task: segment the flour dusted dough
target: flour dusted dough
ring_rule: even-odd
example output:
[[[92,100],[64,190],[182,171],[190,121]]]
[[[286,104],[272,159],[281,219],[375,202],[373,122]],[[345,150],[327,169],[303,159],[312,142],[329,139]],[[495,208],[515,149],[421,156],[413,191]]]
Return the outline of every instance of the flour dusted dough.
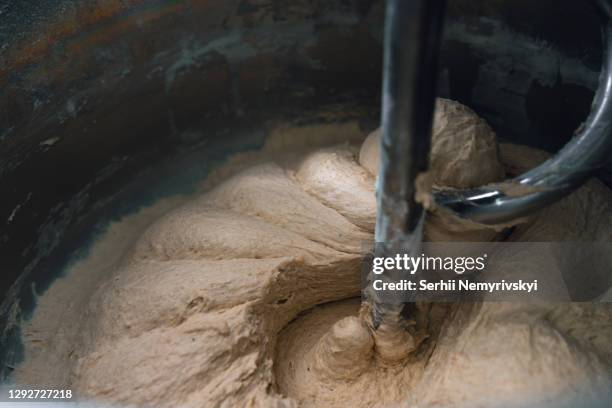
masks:
[[[286,161],[276,149],[273,160],[263,160],[264,154],[237,172],[224,171],[221,183],[198,196],[162,208],[134,215],[113,227],[114,235],[105,237],[75,269],[82,275],[71,274],[54,284],[42,298],[32,321],[26,324],[26,360],[15,372],[16,382],[73,388],[80,397],[114,403],[147,406],[359,407],[413,405],[421,407],[460,407],[521,406],[570,398],[585,398],[609,386],[612,365],[612,311],[607,304],[592,305],[578,304],[476,304],[431,306],[429,337],[407,361],[389,367],[375,357],[373,341],[359,313],[361,255],[372,236],[375,214],[374,182],[377,165],[375,136],[367,138],[360,151],[346,144],[293,155]],[[473,186],[501,180],[504,169],[511,174],[536,165],[539,153],[529,149],[503,144],[499,156],[493,132],[474,113],[454,101],[438,101],[431,162],[436,185],[460,187]],[[517,227],[512,239],[527,241],[588,238],[609,241],[612,222],[611,191],[593,180],[576,193]],[[445,218],[438,218],[437,228],[443,239],[449,239]],[[45,317],[62,315],[62,324],[52,327]],[[459,227],[451,238],[471,239]],[[493,232],[478,227],[475,240]],[[64,305],[72,292],[77,296],[70,307]],[[40,348],[41,341],[53,356]],[[86,283],[78,276],[92,276]],[[429,215],[428,225],[438,216]]]

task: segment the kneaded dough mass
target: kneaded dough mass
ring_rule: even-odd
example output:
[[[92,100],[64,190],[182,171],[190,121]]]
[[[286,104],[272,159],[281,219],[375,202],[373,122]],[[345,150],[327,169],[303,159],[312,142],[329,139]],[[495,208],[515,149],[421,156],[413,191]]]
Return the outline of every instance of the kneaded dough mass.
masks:
[[[401,363],[390,365],[376,358],[374,341],[360,313],[360,279],[362,256],[373,236],[376,207],[374,188],[377,166],[376,133],[360,147],[349,143],[291,154],[255,155],[252,160],[221,170],[218,183],[195,197],[160,203],[113,226],[74,271],[53,285],[42,298],[33,319],[25,325],[26,360],[15,371],[16,382],[72,388],[79,397],[118,404],[171,407],[371,407],[375,406],[464,407],[517,406],[585,400],[608,390],[612,369],[612,308],[605,304],[526,304],[510,303],[430,304],[429,335],[416,352]],[[472,187],[502,180],[504,176],[534,167],[543,157],[540,152],[514,145],[498,145],[492,129],[469,109],[453,101],[438,100],[431,161],[434,185],[457,187]],[[610,240],[612,221],[612,193],[598,181],[591,181],[574,194],[515,227],[510,239],[523,241]],[[493,239],[499,230],[476,225],[462,230],[433,209],[428,219],[430,240]],[[63,316],[62,325],[50,323]],[[352,125],[339,125],[339,133]]]

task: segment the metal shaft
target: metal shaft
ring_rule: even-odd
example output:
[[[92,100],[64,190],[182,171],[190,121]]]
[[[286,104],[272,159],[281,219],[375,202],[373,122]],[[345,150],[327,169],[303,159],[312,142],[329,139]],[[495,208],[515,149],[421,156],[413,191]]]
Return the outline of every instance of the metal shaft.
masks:
[[[417,176],[427,170],[432,120],[435,103],[439,48],[446,0],[387,0],[384,47],[381,156],[377,190],[376,249],[378,257],[398,253],[420,253],[424,210],[415,198]],[[410,311],[410,303],[403,304],[387,298],[383,299],[368,285],[365,297],[370,304],[373,325],[376,329],[389,315],[398,316]],[[389,274],[384,277],[391,282],[399,277]]]

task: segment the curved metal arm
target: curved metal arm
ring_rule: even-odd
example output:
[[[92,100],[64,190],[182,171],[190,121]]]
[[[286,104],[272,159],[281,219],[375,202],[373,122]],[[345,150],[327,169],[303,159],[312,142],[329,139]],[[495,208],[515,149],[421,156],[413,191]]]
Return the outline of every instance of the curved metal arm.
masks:
[[[551,204],[570,193],[583,184],[594,171],[606,164],[612,155],[612,7],[608,1],[598,1],[606,20],[603,31],[604,39],[604,54],[598,89],[594,98],[591,112],[586,121],[579,129],[576,136],[552,158],[540,165],[509,182],[534,187],[534,191],[518,197],[510,197],[494,187],[483,187],[471,190],[435,192],[434,197],[439,205],[449,208],[461,217],[487,224],[502,223],[528,214]]]

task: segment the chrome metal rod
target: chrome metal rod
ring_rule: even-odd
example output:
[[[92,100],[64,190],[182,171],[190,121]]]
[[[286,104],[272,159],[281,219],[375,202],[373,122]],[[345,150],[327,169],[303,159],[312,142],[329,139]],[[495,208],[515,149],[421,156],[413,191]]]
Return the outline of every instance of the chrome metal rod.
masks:
[[[427,170],[432,120],[435,103],[439,48],[446,0],[387,0],[385,28],[382,106],[382,128],[380,168],[377,187],[376,252],[390,254],[401,252],[420,252],[424,208],[415,200],[416,187],[415,182],[418,174]],[[381,299],[375,291],[370,290],[365,292],[366,300],[370,302],[373,323],[376,329],[388,313],[399,317],[399,309],[405,313],[410,304],[402,304],[389,299]],[[386,279],[393,280],[398,278],[387,274]]]
[[[461,217],[487,224],[501,223],[524,216],[549,205],[569,194],[584,183],[596,170],[604,166],[612,157],[612,7],[610,1],[597,0],[605,20],[603,30],[604,54],[598,89],[594,98],[591,113],[572,140],[553,157],[541,165],[509,181],[513,183],[534,187],[538,190],[518,197],[509,197],[495,188],[484,187],[461,191],[441,191],[434,194],[435,201],[440,205],[449,208]]]

